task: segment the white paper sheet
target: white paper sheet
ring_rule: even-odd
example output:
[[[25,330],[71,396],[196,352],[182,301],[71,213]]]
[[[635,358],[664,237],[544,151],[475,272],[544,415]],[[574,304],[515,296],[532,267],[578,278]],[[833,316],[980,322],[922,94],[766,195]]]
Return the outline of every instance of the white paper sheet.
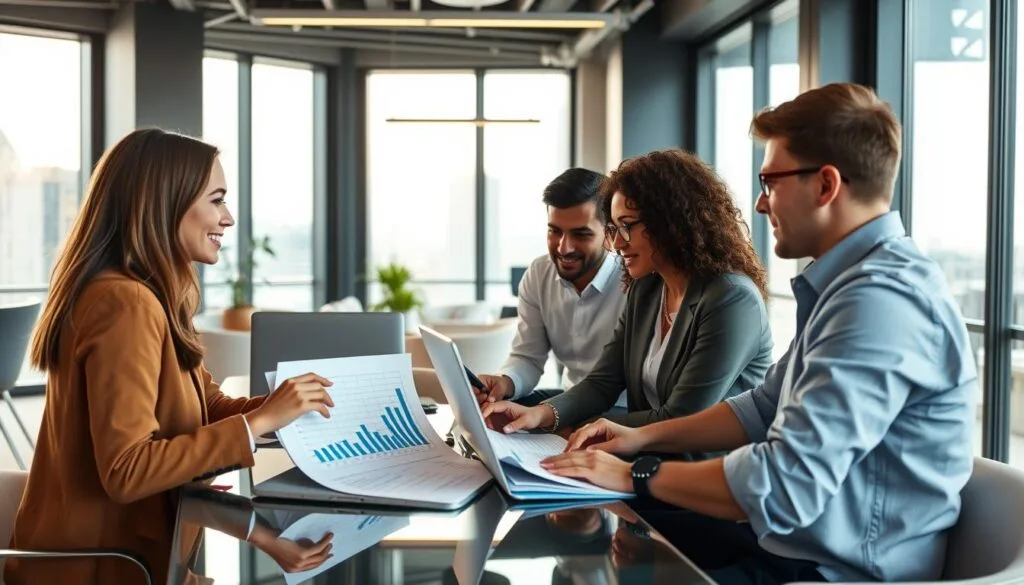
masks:
[[[317,412],[306,413],[278,432],[279,440],[297,467],[318,484],[345,493],[388,497],[440,504],[463,501],[492,479],[481,463],[460,457],[434,431],[421,407],[413,385],[410,354],[395,355],[284,362],[278,364],[276,379],[286,379],[308,372],[315,372],[335,383],[328,390],[335,404],[328,419]]]

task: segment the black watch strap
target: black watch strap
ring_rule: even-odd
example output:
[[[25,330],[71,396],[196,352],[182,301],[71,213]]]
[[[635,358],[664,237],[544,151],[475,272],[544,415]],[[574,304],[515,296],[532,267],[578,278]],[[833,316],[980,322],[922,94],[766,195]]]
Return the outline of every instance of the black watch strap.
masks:
[[[634,461],[631,468],[631,473],[633,484],[634,492],[638,495],[650,497],[649,480],[656,474],[660,467],[661,460],[657,457],[653,456],[643,456]]]

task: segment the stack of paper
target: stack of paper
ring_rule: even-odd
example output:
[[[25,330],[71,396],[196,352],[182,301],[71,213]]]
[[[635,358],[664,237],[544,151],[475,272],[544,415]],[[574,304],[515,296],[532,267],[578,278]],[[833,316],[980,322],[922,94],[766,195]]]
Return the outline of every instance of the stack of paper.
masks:
[[[411,358],[408,354],[396,355],[281,362],[273,378],[283,380],[312,372],[331,380],[333,384],[328,389],[334,404],[327,419],[318,412],[307,413],[277,432],[281,444],[297,467],[309,478],[326,487],[339,492],[435,506],[467,502],[492,479],[480,462],[459,456],[434,431],[421,407],[412,381]]]

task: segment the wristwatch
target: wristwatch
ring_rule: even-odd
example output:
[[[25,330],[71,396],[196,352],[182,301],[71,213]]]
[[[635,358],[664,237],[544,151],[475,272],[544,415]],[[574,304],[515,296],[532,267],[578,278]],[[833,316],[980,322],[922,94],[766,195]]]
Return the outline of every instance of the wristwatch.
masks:
[[[634,461],[631,467],[631,473],[634,491],[638,495],[651,497],[648,483],[651,478],[656,474],[659,469],[661,461],[658,457],[652,456],[642,456]]]

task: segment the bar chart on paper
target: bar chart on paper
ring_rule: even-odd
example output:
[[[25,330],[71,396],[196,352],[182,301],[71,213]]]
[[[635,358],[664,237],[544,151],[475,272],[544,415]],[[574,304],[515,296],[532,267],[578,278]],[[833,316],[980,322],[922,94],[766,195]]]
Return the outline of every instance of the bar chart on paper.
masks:
[[[429,445],[416,423],[400,388],[395,388],[391,396],[393,404],[383,405],[383,410],[376,421],[356,421],[357,429],[353,435],[334,438],[325,444],[313,449],[313,456],[322,464],[370,455]],[[385,430],[371,430],[372,427]],[[372,412],[378,410],[371,407]]]
[[[331,418],[326,419],[315,413],[304,416],[301,424],[294,427],[296,437],[314,465],[335,468],[347,467],[353,463],[374,460],[401,460],[421,457],[431,446],[417,419],[423,419],[422,413],[417,418],[411,409],[420,407],[418,403],[410,404],[402,385],[400,372],[356,374],[329,378],[335,383],[328,389],[336,405],[331,409]]]

